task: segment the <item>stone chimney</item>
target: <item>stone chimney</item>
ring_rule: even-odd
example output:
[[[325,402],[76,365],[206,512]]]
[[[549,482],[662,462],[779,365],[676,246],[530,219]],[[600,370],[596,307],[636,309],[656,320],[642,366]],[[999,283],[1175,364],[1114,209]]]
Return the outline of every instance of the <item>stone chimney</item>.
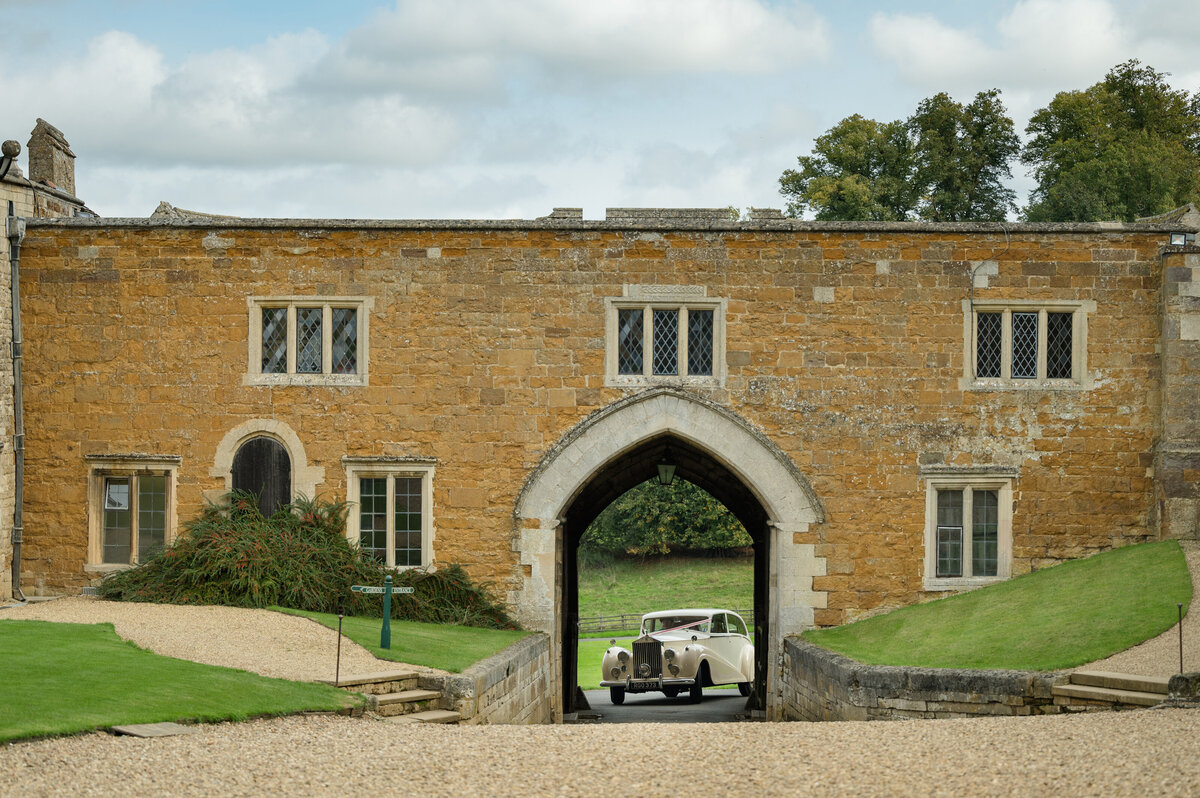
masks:
[[[28,179],[35,183],[43,183],[75,197],[74,163],[75,157],[61,131],[39,117],[27,146],[29,172]]]

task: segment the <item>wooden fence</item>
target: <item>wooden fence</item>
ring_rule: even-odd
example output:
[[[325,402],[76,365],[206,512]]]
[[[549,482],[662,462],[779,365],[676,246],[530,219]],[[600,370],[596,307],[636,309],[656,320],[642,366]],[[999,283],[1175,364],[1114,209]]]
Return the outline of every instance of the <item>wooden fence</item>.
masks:
[[[607,631],[636,631],[640,629],[641,614],[627,614],[581,617],[579,621],[579,633]],[[748,626],[753,627],[753,610],[735,609],[734,611],[746,621]]]

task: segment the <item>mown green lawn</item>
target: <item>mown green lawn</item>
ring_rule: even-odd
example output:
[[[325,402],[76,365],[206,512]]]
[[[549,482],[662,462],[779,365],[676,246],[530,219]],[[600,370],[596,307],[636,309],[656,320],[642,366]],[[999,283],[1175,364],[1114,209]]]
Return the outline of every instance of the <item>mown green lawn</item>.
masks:
[[[1177,621],[1177,602],[1188,608],[1193,589],[1182,551],[1175,540],[1126,547],[1070,562],[960,595],[901,609],[842,627],[804,632],[804,639],[865,663],[950,668],[997,668],[1027,670],[1054,670],[1078,666],[1116,653],[1167,630]]]
[[[628,613],[642,614],[658,610],[691,607],[708,607],[732,609],[749,609],[753,607],[753,558],[693,558],[672,557],[641,562],[634,560],[619,560],[607,565],[591,568],[579,567],[579,612],[582,617]]]
[[[496,653],[531,633],[523,630],[502,630],[391,620],[391,647],[383,650],[379,644],[383,617],[368,618],[347,616],[343,621],[343,635],[369,650],[378,658],[445,670],[458,673],[477,662]],[[334,630],[338,629],[338,617],[332,614],[273,607],[270,609],[312,619]],[[337,641],[335,634],[331,639],[331,645]]]
[[[243,671],[200,664],[154,654],[116,636],[112,624],[76,624],[0,619],[0,644],[5,672],[0,681],[0,741],[72,733],[114,725],[189,720],[212,722],[312,710],[334,710],[353,704],[357,698],[328,686],[268,678]]]

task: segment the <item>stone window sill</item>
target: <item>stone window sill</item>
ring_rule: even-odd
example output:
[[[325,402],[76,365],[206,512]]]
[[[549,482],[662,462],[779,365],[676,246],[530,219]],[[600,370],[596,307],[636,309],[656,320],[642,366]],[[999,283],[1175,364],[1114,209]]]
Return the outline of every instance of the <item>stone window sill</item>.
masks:
[[[83,570],[87,573],[94,573],[105,574],[119,572],[136,566],[129,564],[119,564],[86,564]]]
[[[924,591],[956,591],[967,590],[1007,581],[1008,577],[990,577],[944,578],[925,579],[923,585]]]

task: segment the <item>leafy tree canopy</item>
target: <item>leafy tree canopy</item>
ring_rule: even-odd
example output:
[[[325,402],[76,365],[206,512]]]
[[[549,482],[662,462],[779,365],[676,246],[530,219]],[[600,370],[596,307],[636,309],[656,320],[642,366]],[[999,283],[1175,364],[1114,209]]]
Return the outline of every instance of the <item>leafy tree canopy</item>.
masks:
[[[1029,221],[1067,221],[1132,220],[1170,210],[1200,198],[1200,93],[1190,96],[1184,91],[1172,89],[1166,81],[1167,76],[1132,59],[1111,69],[1104,80],[1085,90],[1059,92],[1047,106],[1035,112],[1026,129],[1031,138],[1020,156],[1038,182],[1024,215]]]
[[[816,140],[812,155],[799,157],[799,170],[786,170],[780,178],[781,193],[788,197],[788,213],[794,216],[811,209],[818,220],[862,220],[891,221],[918,218],[930,221],[1003,219],[1009,210],[1015,210],[1014,192],[1002,183],[1011,174],[1009,163],[1019,154],[1019,142],[996,89],[978,93],[972,102],[964,106],[942,93],[921,102],[909,120],[882,123],[856,115],[844,119]]]
[[[752,540],[736,517],[722,504],[704,490],[682,479],[677,479],[669,486],[663,486],[652,480],[635,487],[611,503],[591,524],[583,537],[581,544],[584,549],[628,555],[668,554],[674,550],[717,550],[739,548],[752,545]]]

